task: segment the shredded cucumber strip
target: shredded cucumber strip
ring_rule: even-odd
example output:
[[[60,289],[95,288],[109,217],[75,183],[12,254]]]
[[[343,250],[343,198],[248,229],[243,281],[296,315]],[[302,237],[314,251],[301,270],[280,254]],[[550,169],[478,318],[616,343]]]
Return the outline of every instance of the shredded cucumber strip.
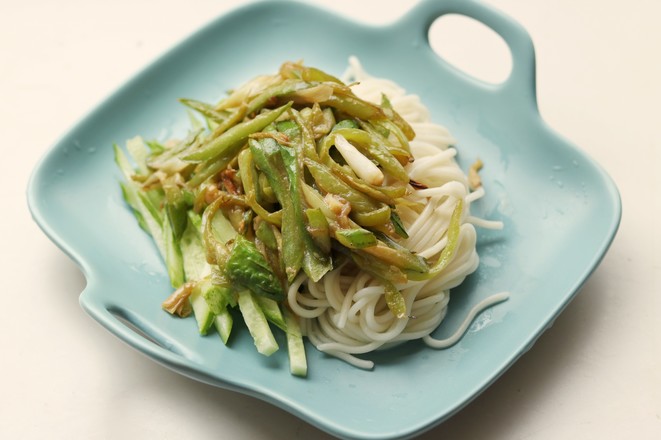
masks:
[[[253,339],[258,352],[268,357],[280,348],[279,347],[271,331],[264,313],[260,307],[253,293],[248,290],[243,290],[238,293],[238,304],[246,324]]]

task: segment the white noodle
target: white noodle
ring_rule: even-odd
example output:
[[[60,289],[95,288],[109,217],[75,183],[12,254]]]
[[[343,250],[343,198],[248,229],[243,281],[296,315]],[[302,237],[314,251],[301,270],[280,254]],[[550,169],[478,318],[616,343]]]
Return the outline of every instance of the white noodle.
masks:
[[[503,292],[486,298],[473,307],[457,330],[449,337],[441,340],[435,339],[429,335],[424,336],[423,339],[426,344],[433,348],[446,348],[452,346],[458,341],[468,328],[468,327],[476,316],[485,309],[497,303],[504,301],[509,298],[509,293]]]
[[[463,200],[464,206],[456,251],[453,259],[442,272],[427,281],[410,281],[396,286],[403,295],[410,316],[396,319],[385,303],[383,286],[368,273],[356,272],[354,267],[348,264],[334,269],[316,283],[299,274],[291,285],[287,297],[289,306],[301,319],[301,330],[317,349],[360,368],[373,369],[374,363],[355,356],[391,346],[402,341],[420,339],[433,348],[446,348],[459,340],[477,314],[486,308],[508,298],[506,293],[497,294],[483,300],[473,307],[462,324],[452,336],[441,341],[429,336],[440,324],[446,315],[450,289],[455,287],[477,268],[479,259],[475,249],[476,239],[475,226],[499,229],[503,223],[480,219],[469,214],[470,204],[485,195],[482,186],[472,193],[469,188],[467,178],[455,160],[456,150],[450,146],[456,143],[448,129],[430,121],[429,112],[417,96],[407,94],[400,86],[389,80],[369,77],[355,57],[350,57],[346,82],[359,82],[351,87],[357,96],[379,104],[383,93],[387,95],[395,110],[410,123],[416,134],[416,139],[410,142],[410,148],[416,160],[405,167],[412,179],[425,184],[428,188],[414,191],[407,198],[410,202],[425,204],[419,215],[413,208],[402,206],[397,210],[410,237],[402,243],[408,248],[433,262],[447,245],[447,232],[457,200]]]

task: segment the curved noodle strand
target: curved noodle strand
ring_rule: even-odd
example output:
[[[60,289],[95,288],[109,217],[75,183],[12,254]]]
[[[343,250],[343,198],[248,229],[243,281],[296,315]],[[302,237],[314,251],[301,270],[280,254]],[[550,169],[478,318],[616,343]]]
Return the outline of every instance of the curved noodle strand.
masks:
[[[461,338],[477,315],[489,307],[500,302],[507,300],[509,297],[509,292],[503,292],[489,296],[478,303],[469,311],[469,312],[460,326],[450,337],[443,339],[434,339],[431,335],[427,335],[422,338],[425,343],[429,346],[437,349],[450,347],[456,343]]]

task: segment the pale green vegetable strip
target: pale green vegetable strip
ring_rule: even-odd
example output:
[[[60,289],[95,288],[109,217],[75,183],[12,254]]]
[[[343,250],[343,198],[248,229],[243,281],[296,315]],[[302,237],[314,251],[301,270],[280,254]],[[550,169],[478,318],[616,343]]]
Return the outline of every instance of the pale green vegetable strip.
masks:
[[[217,239],[224,243],[226,243],[231,240],[235,239],[238,234],[234,228],[229,220],[225,217],[221,211],[216,211],[216,212],[211,221],[212,230]]]
[[[209,307],[205,299],[204,299],[201,287],[195,286],[190,296],[190,300],[194,315],[198,324],[199,334],[205,335],[213,324],[215,316]]]
[[[215,316],[214,321],[214,325],[224,344],[227,345],[228,340],[230,335],[233,324],[233,319],[231,314],[228,309],[223,309],[219,314]]]
[[[287,335],[288,354],[290,365],[290,372],[294,375],[304,377],[307,375],[307,363],[304,343],[299,324],[297,318],[287,308],[283,312],[287,329],[286,335]]]
[[[208,161],[216,158],[223,154],[226,150],[235,148],[234,146],[246,141],[249,135],[262,130],[274,121],[285,111],[291,106],[291,102],[274,110],[261,114],[246,122],[235,125],[203,147],[199,150],[188,155],[183,159],[191,161]]]
[[[246,324],[253,339],[258,352],[266,356],[269,356],[279,349],[278,345],[269,326],[266,318],[254,295],[248,290],[243,290],[238,293],[238,304]]]
[[[188,113],[189,120],[191,124],[191,129],[194,130],[200,130],[204,129],[204,126],[202,122],[197,118],[193,112],[189,110]]]
[[[122,196],[131,209],[132,212],[137,220],[140,227],[149,234],[151,235],[150,228],[140,210],[139,205],[140,202],[137,199],[136,195],[132,188],[128,184],[124,182],[120,182],[121,192],[122,190]]]
[[[216,315],[220,313],[227,308],[230,303],[233,302],[231,289],[229,283],[224,285],[215,284],[213,280],[209,277],[203,279],[198,282],[202,295],[207,303],[213,314]]]
[[[153,204],[147,194],[131,178],[134,171],[128,159],[119,147],[115,145],[115,159],[127,180],[122,187],[126,201],[140,216],[152,237],[165,262],[172,286],[176,288],[183,284],[185,279],[182,254],[178,243],[175,238],[169,222],[164,220],[158,210]],[[146,147],[141,139],[133,138],[132,143],[132,149],[139,159],[141,147],[146,151]]]
[[[154,216],[154,210],[147,207],[152,204],[135,181],[133,181],[131,176],[135,173],[125,153],[116,145],[114,145],[115,160],[123,174],[126,180],[122,185],[124,198],[134,211],[143,222],[142,226],[146,226],[147,231],[152,237],[161,255],[165,257],[166,252],[163,238],[162,225],[162,220],[158,215]]]
[[[270,298],[262,296],[256,295],[256,299],[264,314],[268,321],[274,324],[282,330],[286,331],[287,329],[283,315],[278,302]]]
[[[138,173],[144,175],[148,175],[150,172],[147,166],[147,158],[149,154],[149,151],[141,136],[137,136],[126,141],[126,147],[128,152],[136,163]]]
[[[171,283],[174,288],[181,286],[185,281],[184,264],[181,250],[179,245],[179,241],[176,240],[169,221],[163,221],[163,235],[165,246],[165,260],[168,273]]]
[[[184,272],[188,281],[198,280],[204,277],[210,273],[211,269],[210,265],[207,263],[205,251],[199,231],[194,224],[192,220],[189,219],[187,227],[182,236],[180,242],[180,247],[182,252]]]

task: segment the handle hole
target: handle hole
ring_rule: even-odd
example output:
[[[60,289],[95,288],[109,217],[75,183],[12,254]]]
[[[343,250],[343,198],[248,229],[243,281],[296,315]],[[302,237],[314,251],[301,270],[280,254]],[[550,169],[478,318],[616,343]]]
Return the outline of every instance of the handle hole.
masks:
[[[504,82],[510,75],[512,68],[512,55],[506,42],[494,30],[474,19],[460,14],[446,14],[436,19],[431,25],[428,35],[430,45],[435,52],[447,62],[464,73],[474,78],[490,84],[499,84]]]
[[[111,307],[107,309],[116,319],[126,327],[138,335],[150,342],[160,347],[182,356],[185,354],[174,344],[168,342],[165,338],[161,338],[156,333],[149,331],[145,325],[137,317],[126,311],[119,308]]]

